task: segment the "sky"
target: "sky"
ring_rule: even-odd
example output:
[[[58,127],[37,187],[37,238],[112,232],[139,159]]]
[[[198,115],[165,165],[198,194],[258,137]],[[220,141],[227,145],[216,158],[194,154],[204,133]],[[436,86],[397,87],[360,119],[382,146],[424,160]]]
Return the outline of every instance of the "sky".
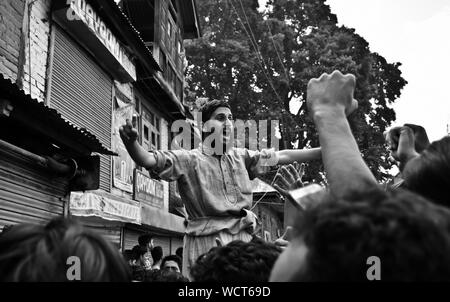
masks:
[[[412,123],[424,126],[431,141],[441,139],[447,132],[447,124],[450,124],[450,0],[326,0],[333,13],[337,15],[339,24],[354,28],[358,34],[365,38],[369,43],[371,51],[379,53],[390,63],[401,62],[402,76],[409,82],[402,91],[401,96],[395,103],[393,107],[396,111],[397,119],[393,125],[401,125],[405,123]]]

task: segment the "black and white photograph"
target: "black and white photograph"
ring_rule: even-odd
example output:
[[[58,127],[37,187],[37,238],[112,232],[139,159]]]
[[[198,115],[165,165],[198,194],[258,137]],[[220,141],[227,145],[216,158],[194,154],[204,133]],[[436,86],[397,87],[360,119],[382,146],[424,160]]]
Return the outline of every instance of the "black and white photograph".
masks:
[[[135,287],[143,285],[174,298],[191,297],[203,300],[231,297],[277,298],[283,282],[293,294],[298,287],[292,283],[354,282],[371,284],[383,282],[450,282],[450,92],[450,0],[1,0],[0,5],[0,283],[60,283],[123,282]]]

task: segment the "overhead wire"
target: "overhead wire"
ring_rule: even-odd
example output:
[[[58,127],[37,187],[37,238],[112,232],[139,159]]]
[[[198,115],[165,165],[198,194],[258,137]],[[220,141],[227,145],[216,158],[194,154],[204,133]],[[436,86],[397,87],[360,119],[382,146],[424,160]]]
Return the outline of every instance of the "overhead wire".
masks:
[[[273,37],[269,24],[266,22],[265,22],[268,28],[270,36],[271,39],[275,50],[278,58],[280,62],[286,77],[288,84],[289,86],[289,76],[286,68],[282,60],[277,48],[274,40]]]
[[[242,20],[242,19],[237,11],[236,7],[234,5],[232,0],[229,0],[229,1],[233,8],[238,18],[238,20],[241,24],[254,49],[255,49],[256,55],[259,61],[261,61],[257,64],[259,65],[268,83],[271,87],[279,101],[282,102],[282,100],[275,88],[272,81],[271,80],[266,73],[264,66],[267,70],[268,69],[259,51],[259,49],[256,43],[256,39],[253,41]],[[249,22],[249,30],[252,31]],[[246,16],[245,12],[244,10],[244,15]],[[252,34],[253,36],[253,31]],[[261,63],[262,60],[262,65]]]
[[[240,4],[242,10],[248,26],[255,45],[258,53],[266,68],[267,69],[268,69],[264,59],[260,51],[255,37],[248,18],[241,0],[239,0]],[[273,44],[279,60],[280,60],[281,65],[285,74],[288,85],[289,87],[289,77],[286,69],[279,53],[274,41],[269,25],[265,21],[266,25],[267,25],[271,39]]]

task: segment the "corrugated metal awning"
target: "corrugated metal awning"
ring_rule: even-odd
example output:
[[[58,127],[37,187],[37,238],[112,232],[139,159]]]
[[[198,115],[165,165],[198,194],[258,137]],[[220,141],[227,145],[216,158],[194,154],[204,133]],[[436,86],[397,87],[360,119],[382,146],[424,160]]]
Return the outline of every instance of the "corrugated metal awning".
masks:
[[[58,132],[62,133],[69,139],[83,146],[91,152],[109,155],[118,155],[116,153],[106,147],[98,140],[96,136],[84,128],[78,127],[63,118],[56,110],[49,107],[28,95],[15,84],[8,79],[5,79],[1,73],[0,76],[0,99],[10,101],[16,111],[16,107],[32,116],[42,119],[51,127],[58,129]]]

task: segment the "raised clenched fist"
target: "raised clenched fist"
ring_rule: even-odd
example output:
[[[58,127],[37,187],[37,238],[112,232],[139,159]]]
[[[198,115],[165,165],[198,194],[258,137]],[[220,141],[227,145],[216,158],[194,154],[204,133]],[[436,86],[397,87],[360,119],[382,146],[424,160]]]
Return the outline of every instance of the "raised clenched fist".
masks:
[[[318,78],[311,79],[308,84],[307,91],[307,104],[309,112],[313,116],[318,113],[333,110],[343,110],[347,116],[358,107],[357,101],[353,99],[353,95],[356,83],[354,75],[350,74],[343,75],[341,72],[336,70],[331,74],[323,74]]]
[[[120,136],[124,144],[127,145],[131,144],[137,140],[139,135],[138,131],[133,126],[133,125],[129,119],[126,119],[126,124],[121,126],[119,129]]]

